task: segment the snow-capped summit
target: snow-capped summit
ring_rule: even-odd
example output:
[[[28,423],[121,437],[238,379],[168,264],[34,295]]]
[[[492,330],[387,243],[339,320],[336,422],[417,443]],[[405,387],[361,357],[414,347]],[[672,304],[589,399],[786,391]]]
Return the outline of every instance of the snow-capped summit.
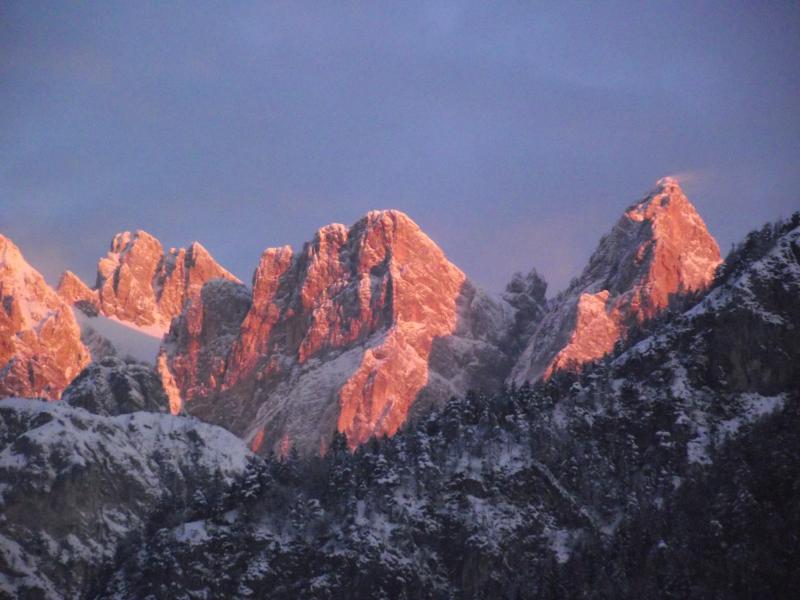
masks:
[[[205,282],[218,278],[238,281],[234,276],[218,264],[200,243],[194,242],[188,248],[172,249],[165,253],[161,243],[147,232],[139,230],[134,232],[127,231],[116,234],[112,240],[109,252],[98,263],[96,284],[92,290],[70,272],[65,272],[58,286],[59,294],[69,302],[85,312],[100,314],[110,317],[160,336],[166,332],[172,319],[180,313],[187,298],[197,293]]]
[[[166,340],[162,364],[167,367],[166,381],[173,379],[187,411],[244,435],[255,448],[284,451],[293,446],[306,453],[323,450],[335,430],[346,433],[352,446],[372,437],[394,433],[415,409],[465,391],[472,386],[499,385],[511,361],[501,348],[514,312],[508,304],[495,302],[477,290],[411,218],[396,210],[371,211],[350,228],[340,224],[326,225],[296,254],[288,247],[266,249],[253,277],[252,305],[237,300],[242,294],[232,287],[205,292],[174,324]],[[219,351],[227,344],[227,352],[213,357],[202,351],[212,345]],[[211,291],[231,299],[222,302]]]
[[[694,207],[686,197],[676,178],[666,177],[659,180],[648,196],[628,208],[609,234],[604,236],[584,271],[554,302],[549,312],[536,329],[511,374],[510,380],[519,383],[549,376],[557,369],[576,368],[582,364],[600,358],[609,352],[631,324],[651,318],[668,306],[671,296],[703,289],[709,285],[721,260],[718,246]]]
[[[80,331],[70,307],[50,288],[40,273],[27,263],[19,249],[7,238],[0,234],[0,397],[12,395],[57,399],[70,381],[89,361],[89,353],[80,340]]]

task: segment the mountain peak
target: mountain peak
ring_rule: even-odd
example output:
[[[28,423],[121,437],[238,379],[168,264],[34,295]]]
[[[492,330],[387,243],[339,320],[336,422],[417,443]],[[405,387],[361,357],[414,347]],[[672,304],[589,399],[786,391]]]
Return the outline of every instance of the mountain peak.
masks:
[[[110,253],[117,254],[121,254],[129,251],[132,247],[138,243],[161,247],[161,243],[156,237],[145,231],[140,229],[132,232],[127,230],[118,233],[113,236],[110,246]]]
[[[99,312],[99,300],[97,291],[90,288],[75,274],[71,271],[67,270],[61,276],[56,289],[59,296],[71,305],[74,306],[90,316],[96,316]]]
[[[394,210],[371,211],[348,228],[338,223],[320,228],[295,256],[289,247],[265,249],[254,276],[251,305],[236,301],[238,293],[231,287],[228,300],[212,303],[209,297],[187,310],[171,329],[162,362],[190,413],[221,424],[244,436],[255,449],[287,452],[290,445],[305,453],[323,450],[335,430],[345,433],[352,447],[374,436],[393,435],[413,411],[478,386],[499,386],[510,365],[499,340],[508,327],[506,310],[474,288],[459,269],[449,262],[440,248],[404,213]],[[236,339],[218,335],[212,324],[224,323],[226,332],[237,329]],[[202,357],[212,347],[225,358],[213,363]]]
[[[665,176],[656,181],[656,189],[663,189],[678,188],[680,191],[680,186],[679,179],[673,176]]]
[[[337,240],[343,240],[347,238],[348,229],[344,224],[338,223],[333,223],[320,227],[315,234],[314,239],[314,243],[316,244],[328,242],[334,242]]]
[[[368,212],[364,217],[368,222],[374,222],[386,219],[398,223],[406,223],[416,225],[416,224],[410,216],[398,209],[376,209]]]
[[[187,249],[187,252],[193,256],[202,255],[211,255],[208,251],[201,243],[197,241],[193,241]]]
[[[354,225],[352,229],[357,231],[363,228],[370,230],[379,227],[387,231],[407,230],[417,232],[421,232],[420,228],[415,221],[405,213],[396,209],[383,209],[369,211],[361,220]]]
[[[674,178],[662,178],[647,196],[628,208],[609,234],[604,236],[583,272],[560,298],[541,322],[510,376],[517,383],[550,375],[554,370],[566,368],[574,369],[586,362],[598,359],[610,352],[631,324],[651,318],[668,306],[672,296],[704,289],[713,281],[716,268],[721,261],[718,245],[707,229],[703,221]]]
[[[687,211],[696,215],[696,209],[686,196],[681,188],[677,179],[672,177],[665,177],[658,180],[655,187],[641,200],[630,206],[625,212],[625,216],[635,221],[652,220],[667,212],[682,211]]]
[[[204,283],[212,279],[220,278],[237,281],[236,277],[220,266],[202,245],[195,241],[186,249],[170,249],[166,255],[160,241],[144,230],[118,232],[112,239],[109,252],[98,261],[96,286],[92,290],[70,272],[64,274],[59,285],[59,293],[69,302],[85,311],[100,313],[140,327],[162,333],[166,332],[172,319],[180,313],[187,298],[197,294]]]
[[[0,234],[0,267],[16,267],[23,268],[28,266],[22,257],[21,251],[19,249],[10,239]]]
[[[0,235],[0,353],[0,395],[36,396],[57,399],[68,383],[89,360],[88,352],[80,339],[80,331],[70,308],[47,284],[41,274],[26,261],[18,247],[8,238]]]

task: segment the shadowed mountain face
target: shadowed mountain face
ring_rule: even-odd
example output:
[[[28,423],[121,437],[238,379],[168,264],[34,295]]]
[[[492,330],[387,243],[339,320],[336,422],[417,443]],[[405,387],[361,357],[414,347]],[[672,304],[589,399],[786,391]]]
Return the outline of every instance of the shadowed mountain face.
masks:
[[[70,406],[82,408],[95,414],[106,416],[113,416],[142,411],[167,413],[169,406],[158,373],[149,365],[138,363],[128,363],[118,358],[111,356],[92,363],[73,380],[64,392],[61,400]]]
[[[512,361],[505,348],[514,311],[507,303],[495,301],[476,289],[409,217],[396,211],[374,211],[350,228],[334,224],[321,229],[298,255],[288,247],[265,250],[254,276],[251,306],[247,307],[240,291],[231,286],[206,289],[198,300],[202,306],[190,305],[169,333],[161,362],[188,412],[224,425],[245,436],[254,448],[285,453],[293,446],[302,452],[323,451],[334,430],[346,433],[352,447],[374,436],[392,435],[405,420],[416,401],[426,404],[442,401],[473,386],[497,387]],[[203,341],[218,344],[217,361],[194,359]],[[221,324],[226,333],[239,328],[235,339],[210,332]]]
[[[202,245],[195,242],[187,248],[171,249],[166,254],[159,240],[144,231],[126,232],[114,235],[109,252],[98,263],[96,285],[92,290],[70,271],[65,272],[59,283],[58,292],[65,300],[88,313],[102,314],[161,335],[166,332],[172,319],[181,313],[187,299],[198,292],[206,281],[218,278],[237,281],[235,277],[219,265]]]
[[[18,248],[8,239],[0,235],[0,397],[14,395],[58,399],[66,386],[89,361],[89,353],[81,341],[79,329],[71,309],[47,284],[41,275],[27,263]]]
[[[576,370],[583,364],[600,358],[609,353],[631,325],[650,319],[668,306],[672,296],[702,290],[708,287],[721,260],[718,246],[699,215],[673,178],[663,178],[646,198],[630,207],[611,231],[602,240],[580,277],[552,302],[550,309],[529,340],[509,379],[518,384],[551,376],[555,370],[566,369]]]

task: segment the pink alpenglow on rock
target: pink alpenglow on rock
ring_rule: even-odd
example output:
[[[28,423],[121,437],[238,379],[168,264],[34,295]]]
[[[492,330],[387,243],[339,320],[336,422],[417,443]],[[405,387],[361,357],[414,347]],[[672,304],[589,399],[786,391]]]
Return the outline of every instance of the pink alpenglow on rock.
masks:
[[[233,275],[219,265],[201,244],[194,242],[188,248],[172,249],[165,253],[161,243],[153,236],[141,230],[134,232],[127,231],[114,235],[108,254],[98,261],[96,286],[92,290],[71,272],[64,273],[58,287],[58,292],[66,301],[87,313],[101,314],[131,325],[161,337],[168,329],[172,319],[181,313],[187,300],[197,295],[206,282],[219,278],[238,281]]]
[[[702,290],[709,286],[721,261],[718,246],[694,207],[686,197],[675,178],[663,178],[646,198],[627,209],[612,231],[603,238],[581,276],[556,300],[528,342],[509,379],[517,384],[549,377],[558,369],[576,369],[587,362],[601,358],[613,350],[615,344],[632,324],[651,318],[667,307],[672,295]]]
[[[175,322],[165,341],[164,353],[187,412],[221,424],[244,436],[255,450],[285,454],[292,447],[303,453],[323,452],[335,431],[345,432],[352,448],[374,436],[393,435],[413,412],[479,385],[499,386],[512,361],[503,348],[515,312],[506,302],[493,300],[475,288],[408,216],[397,211],[372,211],[350,228],[336,224],[324,227],[296,254],[288,247],[266,249],[253,277],[252,304],[232,301],[239,293],[232,289],[216,290],[226,300],[201,297],[202,307],[191,307]]]
[[[39,273],[25,261],[21,252],[8,238],[0,235],[0,397],[14,396],[37,397],[53,400],[59,399],[63,390],[90,360],[89,352],[81,341],[79,328],[70,306],[58,296]]]

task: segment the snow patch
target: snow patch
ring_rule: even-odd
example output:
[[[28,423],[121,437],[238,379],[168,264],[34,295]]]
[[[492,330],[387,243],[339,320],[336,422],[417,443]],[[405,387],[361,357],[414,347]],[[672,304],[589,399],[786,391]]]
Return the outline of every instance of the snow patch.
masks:
[[[155,326],[145,327],[140,327],[113,317],[100,316],[92,317],[88,316],[79,310],[73,309],[77,321],[83,332],[90,328],[111,343],[120,357],[129,356],[139,361],[155,364],[158,353],[161,337],[163,332]]]

